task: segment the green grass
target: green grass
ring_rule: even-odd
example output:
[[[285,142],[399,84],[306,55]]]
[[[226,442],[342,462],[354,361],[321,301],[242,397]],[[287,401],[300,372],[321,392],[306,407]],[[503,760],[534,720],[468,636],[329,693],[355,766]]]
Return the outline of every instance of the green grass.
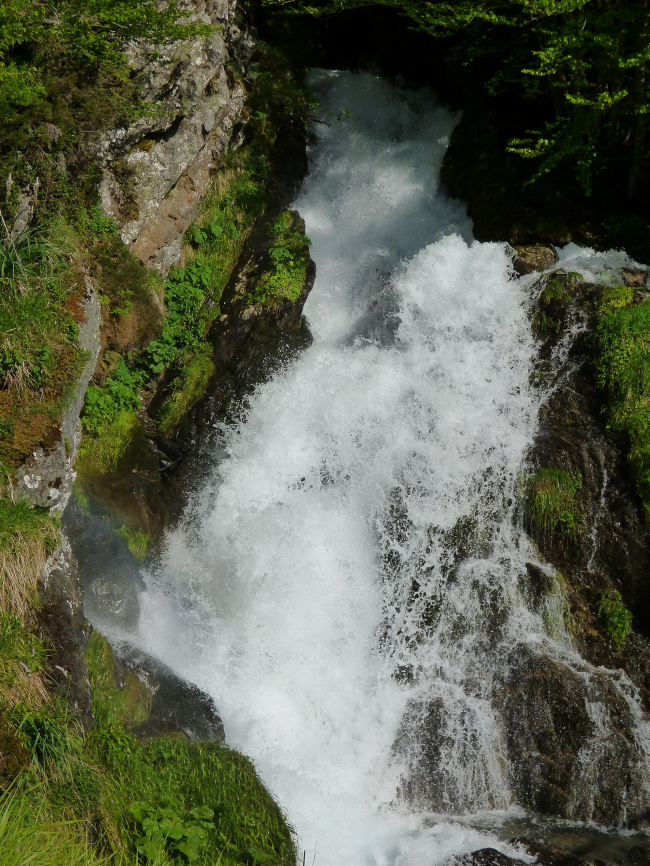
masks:
[[[296,857],[294,843],[281,811],[259,780],[252,765],[244,756],[217,743],[194,743],[168,738],[160,738],[143,745],[127,738],[111,744],[109,735],[105,731],[101,736],[93,735],[89,740],[98,762],[112,766],[112,779],[106,789],[111,799],[107,817],[114,822],[120,838],[127,841],[131,851],[146,849],[147,842],[145,817],[147,813],[159,822],[164,816],[185,827],[197,826],[196,810],[203,815],[205,837],[196,861],[200,864],[250,864],[261,863],[294,865]],[[163,844],[169,857],[182,861],[175,849],[177,840],[170,836]]]
[[[86,654],[93,697],[94,727],[85,736],[68,707],[56,698],[48,697],[32,706],[10,694],[11,672],[29,666],[32,677],[42,668],[47,654],[41,640],[15,617],[0,616],[0,676],[4,685],[0,693],[0,786],[12,785],[13,794],[0,794],[0,865],[21,863],[48,864],[109,864],[132,866],[194,863],[198,866],[239,866],[259,864],[295,866],[296,853],[292,833],[278,805],[261,783],[251,763],[242,755],[218,743],[187,741],[182,733],[139,743],[127,729],[149,717],[151,694],[138,678],[127,671],[125,687],[117,688],[113,650],[101,635],[94,631]]]
[[[86,437],[82,442],[77,463],[77,468],[81,475],[115,472],[119,469],[140,430],[138,418],[136,413],[125,408],[119,410],[118,414],[112,419],[108,420],[95,437]]]
[[[645,511],[646,520],[650,525],[650,304],[646,299],[643,303],[627,307],[621,306],[603,315],[599,323],[597,334],[597,382],[607,393],[609,424],[612,428],[626,433],[630,443],[629,458],[632,470]]]
[[[577,510],[576,495],[582,485],[582,480],[579,476],[575,478],[562,470],[550,468],[543,468],[523,480],[524,501],[527,519],[534,530],[543,534],[558,532],[569,535],[580,533],[583,516]]]
[[[40,792],[37,788],[26,792],[6,791],[0,794],[0,866],[106,866],[110,863],[118,866],[118,861],[107,855],[99,854],[85,837],[84,827],[73,822],[62,823],[49,816],[40,797]]]
[[[29,229],[17,242],[16,252],[8,237],[0,238],[0,261],[5,272],[0,277],[0,462],[14,467],[41,442],[47,444],[50,438],[58,436],[57,422],[71,387],[83,365],[84,355],[78,345],[78,322],[84,318],[80,303],[85,292],[79,267],[73,259],[78,237],[61,219]],[[20,266],[7,266],[7,253],[20,260]]]
[[[17,551],[25,542],[32,541],[42,543],[48,552],[52,551],[58,542],[59,536],[57,519],[50,514],[48,509],[40,508],[31,508],[24,503],[15,503],[8,499],[0,499],[0,551],[4,550]]]

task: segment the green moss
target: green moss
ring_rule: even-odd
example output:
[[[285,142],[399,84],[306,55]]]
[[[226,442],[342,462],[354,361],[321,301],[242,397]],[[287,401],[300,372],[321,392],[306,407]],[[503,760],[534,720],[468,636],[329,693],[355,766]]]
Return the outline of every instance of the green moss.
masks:
[[[149,534],[140,530],[134,530],[124,524],[114,532],[126,540],[130,551],[136,559],[143,559],[146,555],[147,550],[150,538]]]
[[[85,438],[82,442],[77,463],[77,468],[82,477],[85,473],[90,475],[117,471],[122,463],[126,458],[136,439],[141,433],[141,427],[138,417],[134,412],[127,409],[121,409],[113,421],[104,426],[95,438]]]
[[[619,286],[609,286],[605,287],[597,307],[600,314],[604,314],[619,309],[629,307],[633,299],[633,291],[631,287],[621,285]]]
[[[161,432],[166,435],[173,430],[189,409],[194,404],[205,394],[208,385],[215,371],[212,346],[206,346],[197,352],[183,369],[181,374],[174,382],[172,396],[165,401],[159,415]]]
[[[310,241],[304,233],[304,222],[295,218],[290,211],[284,211],[273,226],[268,253],[257,273],[253,275],[250,281],[251,286],[247,299],[248,304],[276,305],[285,300],[295,302],[304,290],[308,267],[310,259],[309,253]]]
[[[610,590],[602,593],[598,609],[598,615],[602,618],[604,625],[604,632],[612,641],[618,651],[622,649],[630,632],[632,623],[632,614],[624,605],[620,592],[614,590]]]
[[[129,671],[125,671],[125,688],[119,689],[116,684],[115,673],[115,658],[110,644],[98,631],[94,631],[84,656],[88,664],[89,679],[93,692],[93,700],[106,719],[129,726],[139,724],[148,718],[151,708],[151,693],[144,683]]]
[[[581,476],[575,478],[562,470],[543,468],[523,480],[524,501],[527,519],[534,530],[543,533],[561,532],[568,535],[580,533],[583,516],[578,512],[576,496],[582,485]]]
[[[533,329],[539,336],[543,337],[553,332],[559,332],[562,326],[563,315],[571,298],[574,284],[581,279],[580,275],[569,274],[565,278],[553,277],[547,282],[539,298],[536,312],[532,320]]]
[[[568,635],[575,638],[576,630],[576,624],[569,604],[568,595],[569,583],[561,572],[556,571],[554,575],[547,594],[543,615],[545,627],[549,637],[555,640],[561,640]]]

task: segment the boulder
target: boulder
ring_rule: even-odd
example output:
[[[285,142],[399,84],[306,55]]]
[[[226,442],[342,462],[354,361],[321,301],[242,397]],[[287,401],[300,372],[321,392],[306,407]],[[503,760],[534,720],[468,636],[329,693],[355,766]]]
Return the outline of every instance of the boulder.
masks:
[[[541,245],[515,245],[513,248],[515,252],[515,256],[513,262],[514,269],[519,276],[547,270],[557,263],[559,257],[553,247]]]

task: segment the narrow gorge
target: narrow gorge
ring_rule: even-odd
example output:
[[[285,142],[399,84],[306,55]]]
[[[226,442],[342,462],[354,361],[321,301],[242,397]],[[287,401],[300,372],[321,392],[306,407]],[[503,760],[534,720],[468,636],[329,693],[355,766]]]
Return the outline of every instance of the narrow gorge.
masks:
[[[34,796],[22,778],[41,778],[47,820],[68,817],[95,852],[76,863],[304,863],[361,866],[575,866],[650,863],[650,640],[648,629],[650,547],[645,490],[644,397],[614,378],[644,352],[647,266],[633,258],[640,246],[613,249],[585,228],[530,228],[530,213],[504,231],[488,222],[481,190],[456,198],[486,167],[473,164],[476,106],[456,111],[430,85],[452,94],[448,76],[415,61],[410,82],[381,72],[398,61],[379,51],[373,63],[330,20],[309,31],[300,51],[284,18],[287,57],[272,40],[282,31],[258,9],[261,41],[250,12],[230,3],[179,4],[195,34],[155,48],[140,39],[126,45],[126,59],[146,109],[92,136],[94,203],[56,235],[71,269],[72,336],[81,347],[67,392],[28,378],[21,393],[7,373],[6,402],[15,419],[2,428],[5,604],[0,634],[36,635],[44,649],[10,650],[1,720],[10,809]],[[40,179],[14,194],[13,245],[36,224]],[[44,751],[48,711],[70,739],[60,765]],[[58,135],[49,130],[53,165],[73,178],[70,155],[54,158]],[[51,251],[42,280],[62,266]],[[290,56],[313,61],[304,78]],[[31,519],[45,540],[31,548]]]

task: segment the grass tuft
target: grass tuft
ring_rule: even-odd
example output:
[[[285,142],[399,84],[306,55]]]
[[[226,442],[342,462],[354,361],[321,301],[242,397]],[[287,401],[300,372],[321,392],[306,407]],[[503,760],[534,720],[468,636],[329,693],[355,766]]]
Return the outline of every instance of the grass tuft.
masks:
[[[46,509],[30,508],[25,503],[15,503],[6,499],[0,499],[0,612],[10,612],[23,621],[27,621],[34,604],[36,588],[41,577],[43,565],[59,540],[58,523]]]
[[[582,516],[577,509],[576,495],[582,485],[581,476],[575,478],[562,470],[544,468],[526,478],[523,483],[526,514],[528,520],[533,529],[543,534],[558,532],[573,536],[581,531]]]

